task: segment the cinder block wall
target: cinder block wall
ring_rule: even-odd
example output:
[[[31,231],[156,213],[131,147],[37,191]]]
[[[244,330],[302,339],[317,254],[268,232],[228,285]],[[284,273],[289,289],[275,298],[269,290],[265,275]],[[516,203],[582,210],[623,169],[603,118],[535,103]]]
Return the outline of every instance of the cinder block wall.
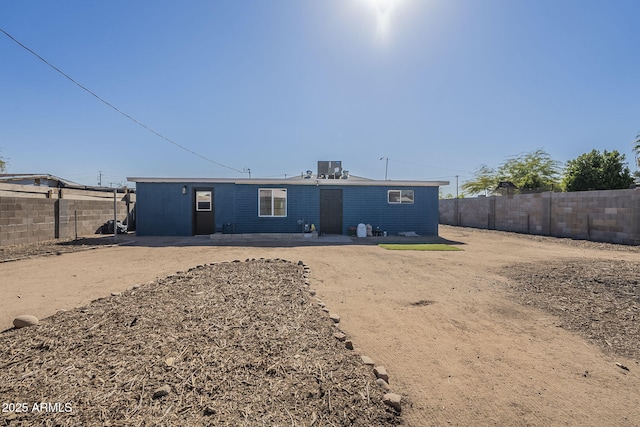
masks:
[[[543,224],[542,193],[502,197],[490,197],[495,206],[493,213],[495,217],[494,224],[494,228],[506,231],[517,232],[531,234],[544,234]]]
[[[590,197],[585,197],[580,193],[554,193],[550,201],[551,209],[550,227],[552,235],[564,237],[573,237],[597,241],[630,244],[640,244],[640,190],[618,190],[616,191],[598,191],[588,192]]]
[[[609,190],[603,191],[560,193],[551,192],[508,196],[496,196],[465,199],[440,199],[439,211],[440,223],[452,225],[572,238],[596,241],[634,245],[640,244],[640,190]]]
[[[439,199],[439,224],[462,225],[475,228],[494,229],[493,223],[495,208],[495,198],[480,197],[478,198],[452,199]]]
[[[472,199],[458,199],[458,221],[464,221],[469,224],[470,227],[479,228],[488,228],[490,219],[489,215],[490,209],[490,204],[491,200],[485,197],[486,198]]]
[[[56,199],[12,197],[6,197],[0,196],[0,246],[19,244],[42,241],[51,240],[55,238],[55,225],[56,223],[55,212]]]
[[[113,220],[114,214],[113,201],[99,200],[71,200],[59,199],[60,218],[59,225],[59,237],[64,239],[75,238],[77,229],[77,236],[84,236],[95,234],[98,228],[108,220]],[[117,204],[117,216],[119,221],[124,221],[127,215],[126,203],[120,200]]]
[[[113,200],[103,199],[99,200],[81,199],[45,198],[37,194],[25,194],[20,197],[0,196],[0,246],[5,246],[38,242],[57,239],[67,239],[95,234],[96,230],[105,222],[113,218]],[[127,217],[126,201],[122,200],[117,203],[118,219],[122,221]],[[133,208],[133,202],[129,209]]]

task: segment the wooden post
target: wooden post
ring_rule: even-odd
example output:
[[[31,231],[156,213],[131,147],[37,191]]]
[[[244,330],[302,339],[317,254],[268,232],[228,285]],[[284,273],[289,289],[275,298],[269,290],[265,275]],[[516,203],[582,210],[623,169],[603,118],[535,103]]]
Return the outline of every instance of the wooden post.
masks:
[[[113,223],[114,231],[114,243],[118,242],[117,241],[117,188],[115,188],[114,191],[114,225]]]

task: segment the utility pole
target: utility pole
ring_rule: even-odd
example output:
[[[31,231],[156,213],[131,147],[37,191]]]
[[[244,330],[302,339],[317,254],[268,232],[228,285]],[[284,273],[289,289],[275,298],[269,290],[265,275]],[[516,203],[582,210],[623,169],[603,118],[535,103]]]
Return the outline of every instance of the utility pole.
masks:
[[[379,161],[380,160],[386,159],[385,172],[385,182],[388,178],[388,162],[389,158],[387,157],[380,157]]]
[[[103,172],[99,171],[99,181],[98,183],[99,187],[102,187],[102,173]]]

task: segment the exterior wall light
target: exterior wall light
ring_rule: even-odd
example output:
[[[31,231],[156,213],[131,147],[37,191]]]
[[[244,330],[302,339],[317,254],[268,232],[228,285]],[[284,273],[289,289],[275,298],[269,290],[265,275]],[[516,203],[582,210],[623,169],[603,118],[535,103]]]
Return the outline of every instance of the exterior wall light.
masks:
[[[185,195],[187,194],[187,187],[185,184],[182,188],[182,194]]]

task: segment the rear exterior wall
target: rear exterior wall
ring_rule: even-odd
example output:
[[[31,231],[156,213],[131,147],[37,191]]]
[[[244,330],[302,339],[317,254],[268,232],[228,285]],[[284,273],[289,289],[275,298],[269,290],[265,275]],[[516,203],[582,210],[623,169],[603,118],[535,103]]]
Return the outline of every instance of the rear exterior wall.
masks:
[[[394,234],[404,231],[412,231],[425,235],[438,235],[438,187],[414,187],[333,185],[329,186],[301,185],[269,185],[224,183],[220,184],[202,183],[137,183],[136,190],[137,234],[142,235],[193,235],[193,222],[194,190],[209,188],[213,190],[216,233],[226,229],[238,233],[291,233],[302,232],[302,223],[320,225],[320,190],[324,188],[343,190],[343,234],[347,234],[349,227],[354,227],[361,223],[370,224]],[[287,216],[282,218],[258,217],[258,192],[259,188],[285,188],[287,192]],[[390,189],[414,189],[415,204],[388,204],[386,192]]]
[[[192,192],[191,188],[186,194],[182,193],[183,184],[173,183],[160,183],[156,184],[142,183],[136,183],[137,198],[136,215],[136,234],[141,236],[152,235],[160,236],[187,235],[192,235]]]
[[[378,227],[392,235],[402,232],[413,231],[421,235],[438,235],[438,187],[408,187],[384,186],[356,187],[344,187],[343,198],[344,202],[343,235],[347,232],[348,227],[356,226],[360,223],[371,224],[373,228]],[[397,190],[414,190],[414,204],[389,204],[387,200],[388,193],[390,189]]]

